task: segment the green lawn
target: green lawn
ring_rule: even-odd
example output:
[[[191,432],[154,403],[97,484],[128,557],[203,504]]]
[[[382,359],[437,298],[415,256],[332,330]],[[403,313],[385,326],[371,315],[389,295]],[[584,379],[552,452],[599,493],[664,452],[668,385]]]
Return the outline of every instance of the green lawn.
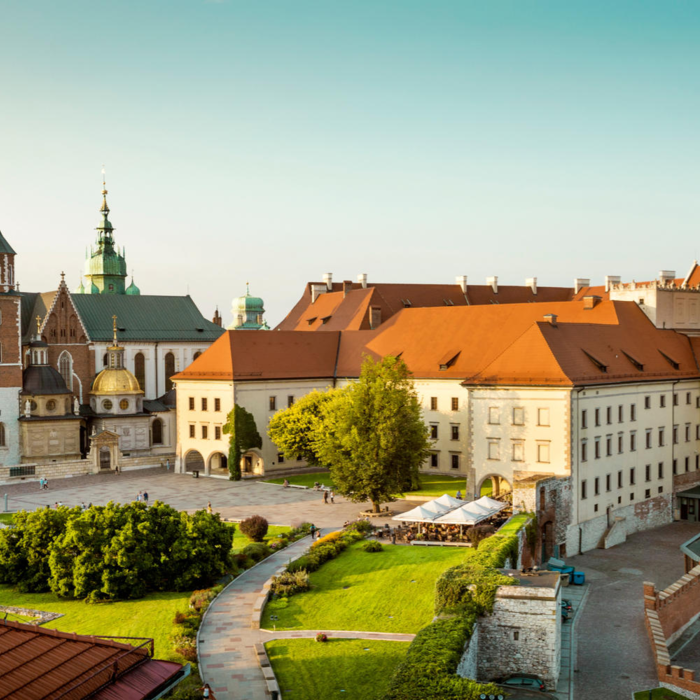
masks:
[[[466,483],[464,477],[452,477],[448,475],[428,474],[420,474],[421,489],[403,495],[409,499],[412,495],[438,497],[446,493],[455,496],[459,489],[464,496]],[[329,471],[325,471],[306,474],[293,475],[286,477],[290,484],[305,486],[311,489],[316,481],[332,489],[335,488]],[[285,477],[265,480],[270,483],[283,484]]]
[[[7,524],[11,524],[13,517],[14,513],[0,513],[0,523]]]
[[[85,634],[154,638],[156,658],[183,662],[172,651],[168,638],[172,630],[175,612],[187,610],[190,593],[164,593],[152,594],[140,600],[90,605],[80,601],[62,599],[51,593],[41,594],[24,594],[13,591],[10,586],[0,584],[0,605],[21,607],[65,614],[65,616],[46,624],[46,628]]]
[[[493,492],[493,485],[491,479],[486,479],[482,484],[480,492],[480,497],[486,496],[491,497]]]
[[[650,697],[649,690],[636,692],[634,695],[634,700],[649,700],[651,696],[651,700],[686,700],[686,697],[672,690],[661,688],[653,689]]]
[[[235,554],[240,551],[253,542],[240,532],[239,523],[235,523],[236,529],[234,534],[234,538],[232,550]],[[281,533],[290,531],[292,527],[286,526],[282,526],[270,525],[268,529],[268,533],[264,540],[267,541],[274,538]]]
[[[498,534],[511,534],[516,532],[521,529],[530,517],[532,517],[531,515],[526,513],[522,513],[513,517],[508,523],[498,530]]]
[[[271,663],[278,680],[283,697],[289,697],[295,700],[317,700],[321,698],[338,698],[344,700],[377,700],[385,693],[396,667],[404,659],[409,645],[403,642],[354,640],[350,639],[331,639],[325,643],[318,643],[312,639],[278,640],[267,642],[266,647]]]
[[[435,581],[444,570],[461,562],[473,552],[467,549],[384,545],[383,552],[371,553],[362,551],[360,542],[351,546],[337,558],[326,563],[310,576],[312,591],[290,597],[287,601],[272,600],[265,608],[262,626],[269,629],[315,629],[416,633],[433,620]],[[270,620],[271,615],[277,616],[278,620]]]

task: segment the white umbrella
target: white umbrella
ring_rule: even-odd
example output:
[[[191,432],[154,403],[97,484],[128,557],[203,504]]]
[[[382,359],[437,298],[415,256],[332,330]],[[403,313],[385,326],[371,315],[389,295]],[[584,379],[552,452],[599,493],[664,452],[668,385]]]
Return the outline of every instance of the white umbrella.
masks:
[[[451,508],[457,508],[463,506],[466,501],[459,499],[453,497],[448,494],[445,494],[440,497],[434,500],[433,502],[442,504]]]
[[[423,505],[394,517],[393,520],[397,520],[411,522],[433,522],[439,514],[426,509]]]
[[[509,504],[491,498],[487,496],[484,496],[473,503],[478,504],[490,509],[495,513],[503,509],[509,505]]]
[[[436,498],[435,500],[427,502],[422,504],[421,507],[430,512],[440,515],[448,512],[454,509],[454,506],[449,506],[439,502]]]
[[[474,525],[477,521],[477,519],[484,516],[476,515],[468,510],[463,508],[459,508],[437,518],[434,522],[438,524],[470,525]]]

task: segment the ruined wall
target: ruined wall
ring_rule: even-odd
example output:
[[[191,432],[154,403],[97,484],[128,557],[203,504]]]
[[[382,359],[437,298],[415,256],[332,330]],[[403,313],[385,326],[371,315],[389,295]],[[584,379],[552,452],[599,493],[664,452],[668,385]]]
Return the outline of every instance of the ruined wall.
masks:
[[[479,623],[475,623],[472,635],[466,646],[456,672],[460,676],[466,678],[477,679],[478,667],[479,630]]]

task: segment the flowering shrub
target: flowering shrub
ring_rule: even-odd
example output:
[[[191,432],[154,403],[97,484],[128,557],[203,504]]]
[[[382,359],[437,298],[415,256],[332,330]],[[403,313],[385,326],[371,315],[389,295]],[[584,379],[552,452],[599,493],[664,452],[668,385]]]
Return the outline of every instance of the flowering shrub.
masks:
[[[328,640],[327,635],[323,633],[319,632],[320,633],[317,633],[315,638],[317,643],[318,642],[327,642]]]

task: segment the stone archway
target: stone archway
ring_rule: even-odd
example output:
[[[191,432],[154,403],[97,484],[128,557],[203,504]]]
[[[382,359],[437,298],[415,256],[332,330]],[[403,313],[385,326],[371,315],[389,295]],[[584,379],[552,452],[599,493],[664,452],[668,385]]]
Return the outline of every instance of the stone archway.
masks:
[[[512,486],[506,478],[498,474],[486,474],[481,480],[476,491],[477,498],[485,495],[496,499],[502,499],[509,494],[512,494]]]
[[[209,456],[206,474],[208,475],[227,476],[229,475],[227,454],[219,452],[214,452]]]
[[[203,456],[196,450],[190,450],[185,456],[185,472],[191,472],[198,471],[203,474],[205,471],[205,465]]]
[[[262,455],[258,449],[254,448],[247,451],[241,458],[240,466],[242,477],[261,476],[265,474],[264,465],[264,461]]]

